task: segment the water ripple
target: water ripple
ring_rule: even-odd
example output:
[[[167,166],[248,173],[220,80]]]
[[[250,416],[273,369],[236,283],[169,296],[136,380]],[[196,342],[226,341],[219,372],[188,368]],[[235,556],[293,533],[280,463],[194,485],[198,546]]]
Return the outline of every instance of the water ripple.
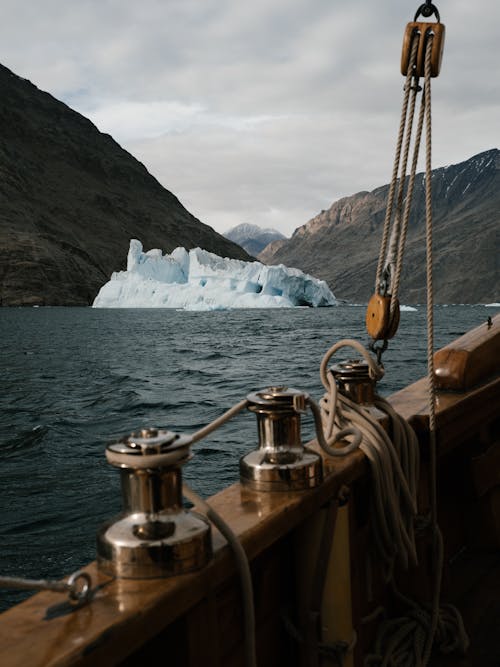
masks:
[[[4,442],[0,443],[0,450],[3,457],[15,456],[16,455],[24,455],[26,451],[31,449],[35,446],[41,444],[48,430],[45,426],[37,425],[31,429],[22,431]]]
[[[0,396],[0,451],[3,455],[0,531],[4,536],[0,558],[0,573],[30,576],[62,576],[93,559],[97,525],[120,511],[119,473],[105,462],[104,449],[107,442],[144,426],[161,426],[191,433],[207,424],[249,393],[270,384],[283,383],[302,389],[318,399],[323,392],[318,371],[323,353],[340,338],[353,337],[364,342],[364,307],[347,306],[338,308],[265,311],[234,311],[194,313],[148,310],[148,329],[144,329],[144,311],[77,308],[0,309],[0,372],[4,382]],[[238,458],[258,445],[255,417],[246,410],[193,448],[194,458],[185,468],[184,477],[201,494],[207,496],[238,480]],[[425,374],[425,307],[413,313],[402,312],[399,331],[385,355],[386,376],[380,386],[381,393],[388,394]],[[484,307],[452,307],[436,309],[436,346],[442,346],[455,336],[487,320]],[[0,610],[21,597],[10,592],[0,601]],[[303,430],[306,437],[313,434],[308,421]]]

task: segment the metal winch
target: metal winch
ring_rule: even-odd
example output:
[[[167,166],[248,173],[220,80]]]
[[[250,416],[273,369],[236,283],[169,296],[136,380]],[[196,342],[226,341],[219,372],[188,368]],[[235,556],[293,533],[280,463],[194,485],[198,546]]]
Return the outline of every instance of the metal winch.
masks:
[[[365,360],[353,359],[340,362],[330,367],[329,371],[333,374],[340,392],[358,404],[363,405],[372,406],[374,402],[376,379],[370,375],[368,363]]]
[[[124,506],[124,513],[102,526],[97,535],[97,559],[99,568],[107,574],[125,578],[142,578],[165,577],[186,573],[203,567],[211,557],[212,551],[210,525],[204,517],[182,508],[182,477],[181,468],[190,458],[191,437],[177,434],[167,430],[145,429],[134,433],[107,447],[106,456],[110,464],[121,469],[121,483]]]
[[[329,371],[335,378],[339,392],[359,405],[363,406],[369,413],[383,425],[387,423],[387,417],[385,413],[378,409],[375,405],[375,396],[377,379],[370,374],[370,368],[368,363],[362,359],[350,359],[338,363],[330,367]],[[379,378],[383,377],[383,369],[379,366]]]
[[[240,459],[240,479],[242,484],[258,491],[283,491],[308,489],[316,486],[322,482],[322,465],[320,455],[302,445],[300,429],[301,425],[300,416],[306,409],[308,398],[307,394],[298,390],[284,386],[273,386],[248,395],[248,409],[256,414],[260,447]]]

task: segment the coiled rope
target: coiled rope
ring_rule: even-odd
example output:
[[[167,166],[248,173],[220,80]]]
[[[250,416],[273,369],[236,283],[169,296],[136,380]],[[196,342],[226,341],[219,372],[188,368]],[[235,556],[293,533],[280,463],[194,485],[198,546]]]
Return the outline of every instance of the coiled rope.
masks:
[[[360,405],[338,392],[334,376],[327,371],[328,362],[339,349],[350,347],[360,353],[368,363],[370,375],[375,379],[381,378],[381,370],[366,349],[357,341],[346,339],[338,342],[327,351],[320,365],[320,377],[326,391],[319,405],[310,399],[310,404],[315,420],[319,444],[329,456],[345,456],[358,447],[367,457],[371,469],[373,482],[372,489],[373,497],[371,519],[371,529],[378,554],[382,561],[387,580],[391,578],[396,559],[406,568],[409,562],[417,564],[414,528],[414,522],[417,511],[417,487],[419,475],[419,448],[415,433],[403,418],[397,414],[386,400],[376,394],[374,405],[388,417],[392,439],[372,413],[364,406]],[[343,438],[350,444],[342,447],[333,447]]]

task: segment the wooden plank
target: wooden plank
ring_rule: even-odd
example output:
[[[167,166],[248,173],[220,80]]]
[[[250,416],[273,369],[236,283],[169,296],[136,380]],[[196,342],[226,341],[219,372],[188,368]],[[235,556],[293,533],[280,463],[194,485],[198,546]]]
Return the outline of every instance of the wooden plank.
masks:
[[[187,634],[188,640],[189,667],[197,667],[201,665],[204,667],[218,667],[220,663],[219,629],[217,607],[216,595],[212,592],[191,609],[186,615]]]
[[[439,454],[444,453],[474,435],[480,433],[484,425],[495,421],[500,416],[500,376],[496,376],[481,386],[475,387],[466,393],[438,392],[436,400],[436,426],[438,433]],[[427,379],[423,378],[414,384],[394,394],[390,398],[391,404],[398,413],[410,422],[425,444],[425,436],[429,428],[428,386]]]
[[[49,665],[116,665],[147,641],[158,634],[170,623],[196,604],[222,582],[234,575],[235,567],[232,554],[218,533],[214,535],[215,556],[208,566],[199,572],[170,579],[140,580],[111,580],[99,574],[95,562],[86,569],[99,586],[92,603],[74,611],[54,593],[40,593],[1,615],[0,632],[0,664],[4,667],[45,667]],[[210,503],[226,519],[240,539],[249,557],[253,559],[310,515],[331,496],[335,495],[343,481],[350,479],[363,464],[363,456],[359,453],[349,465],[345,462],[338,468],[338,476],[331,475],[319,489],[300,493],[284,493],[260,495],[235,485],[212,497]]]
[[[435,372],[437,388],[445,390],[465,391],[490,378],[500,372],[500,314],[491,319],[491,323],[487,322],[477,327],[438,351],[434,356]]]
[[[181,617],[172,623],[163,631],[157,635],[148,643],[119,663],[119,667],[136,667],[139,665],[155,665],[158,661],[158,656],[166,656],[169,665],[188,665],[189,653],[187,641],[186,622],[186,617]],[[208,661],[205,661],[208,667]],[[199,664],[205,664],[201,662]]]
[[[480,497],[495,487],[500,485],[500,440],[488,448],[483,454],[477,457],[472,460],[472,471],[476,492]]]

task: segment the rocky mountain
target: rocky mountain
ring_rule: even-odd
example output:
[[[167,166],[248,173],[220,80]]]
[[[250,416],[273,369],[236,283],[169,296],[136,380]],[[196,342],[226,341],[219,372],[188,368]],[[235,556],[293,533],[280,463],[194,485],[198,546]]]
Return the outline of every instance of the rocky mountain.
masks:
[[[112,271],[123,269],[131,237],[140,239],[146,248],[158,247],[170,253],[177,245],[189,248],[198,246],[222,256],[249,260],[246,252],[198,220],[132,156],[124,150],[108,135],[99,132],[89,120],[0,65],[0,304],[5,305],[86,305],[91,304],[99,289],[110,277]]]
[[[242,247],[246,252],[255,257],[268,246],[269,243],[279,240],[285,240],[286,238],[283,234],[276,230],[267,228],[262,228],[257,225],[243,223],[225,232],[224,236]]]
[[[432,173],[433,213],[434,290],[437,303],[485,303],[499,300],[500,292],[499,260],[500,196],[500,151],[492,148],[459,164],[436,169]],[[337,298],[365,303],[374,291],[375,274],[389,185],[385,185],[370,192],[361,192],[341,199],[297,229],[288,241],[269,246],[258,258],[267,264],[284,263],[326,280]],[[414,199],[409,225],[400,295],[404,303],[425,302],[425,226],[424,173],[416,176]]]

